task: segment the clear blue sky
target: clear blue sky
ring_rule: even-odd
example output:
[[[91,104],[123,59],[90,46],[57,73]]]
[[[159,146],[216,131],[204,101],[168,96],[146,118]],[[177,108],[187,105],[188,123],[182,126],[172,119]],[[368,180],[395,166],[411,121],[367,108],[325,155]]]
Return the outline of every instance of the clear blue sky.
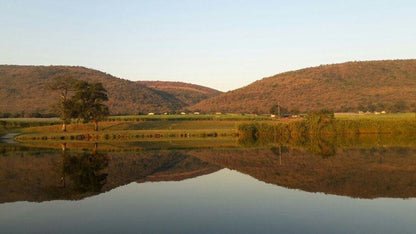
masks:
[[[59,65],[78,65],[100,70],[122,78],[133,80],[157,80],[182,81],[205,85],[224,91],[241,87],[261,78],[282,72],[312,66],[356,60],[371,60],[416,58],[416,0],[344,1],[264,1],[256,0],[246,1],[190,0],[176,1],[172,0],[160,1],[155,0],[139,1],[67,1],[63,0],[41,1],[0,0],[0,64]]]

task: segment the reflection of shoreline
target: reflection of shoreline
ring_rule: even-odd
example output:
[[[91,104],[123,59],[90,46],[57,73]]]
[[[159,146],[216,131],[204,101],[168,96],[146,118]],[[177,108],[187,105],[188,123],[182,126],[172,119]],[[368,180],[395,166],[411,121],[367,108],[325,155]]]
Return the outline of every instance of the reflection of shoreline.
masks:
[[[15,137],[21,134],[19,133],[7,133],[4,135],[0,135],[0,143],[12,144],[19,143],[16,141],[14,141],[14,137]]]
[[[335,149],[362,148],[385,147],[416,147],[416,135],[373,134],[368,134],[364,135],[325,136],[320,138],[309,138],[295,137],[287,141],[284,138],[280,139],[269,139],[261,138],[254,141],[242,141],[235,137],[213,138],[199,138],[177,139],[158,139],[135,141],[109,141],[99,142],[100,146],[100,152],[133,152],[151,150],[184,150],[207,149],[238,149],[242,148],[251,149],[265,149],[282,145],[286,145],[292,148],[307,149],[312,153],[324,156],[329,156],[333,154]],[[61,149],[62,142],[58,141],[36,141],[32,142],[23,142],[17,145],[24,147],[51,149]],[[86,150],[92,151],[90,146],[94,142],[86,141],[67,141],[66,144],[72,151],[82,152]]]

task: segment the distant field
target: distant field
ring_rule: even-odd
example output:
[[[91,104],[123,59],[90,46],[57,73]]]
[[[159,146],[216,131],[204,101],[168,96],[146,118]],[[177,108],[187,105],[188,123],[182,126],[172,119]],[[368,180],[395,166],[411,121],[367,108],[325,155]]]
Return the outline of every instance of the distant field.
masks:
[[[61,120],[59,118],[55,117],[53,118],[0,118],[0,121],[19,122],[60,122]]]
[[[271,120],[270,115],[257,115],[249,114],[245,115],[237,114],[230,114],[208,115],[200,115],[189,114],[185,115],[139,115],[117,116],[112,116],[107,119],[111,120],[138,121],[150,121],[171,120]]]
[[[335,118],[340,119],[416,119],[416,114],[414,113],[405,113],[385,114],[368,114],[342,113],[336,113],[335,116]]]

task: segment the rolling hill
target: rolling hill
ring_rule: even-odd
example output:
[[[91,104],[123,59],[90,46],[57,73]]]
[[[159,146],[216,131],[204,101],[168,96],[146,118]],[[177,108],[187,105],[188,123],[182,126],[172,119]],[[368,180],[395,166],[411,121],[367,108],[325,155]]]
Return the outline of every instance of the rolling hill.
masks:
[[[278,104],[292,112],[301,112],[326,108],[339,112],[358,111],[380,111],[384,110],[392,112],[403,111],[414,111],[416,101],[416,60],[388,60],[384,61],[350,62],[339,64],[325,65],[288,72],[262,79],[242,88],[227,92],[215,97],[204,100],[189,109],[207,112],[262,113],[269,113],[272,106]]]
[[[56,77],[62,75],[69,75],[75,78],[85,80],[91,82],[101,82],[108,91],[109,100],[107,104],[109,107],[111,114],[132,114],[152,112],[171,112],[178,111],[205,98],[219,94],[219,91],[199,86],[182,83],[178,86],[185,87],[184,89],[179,88],[174,91],[166,91],[164,89],[158,89],[159,86],[168,87],[175,90],[175,85],[161,85],[165,82],[159,82],[158,87],[150,85],[146,87],[146,83],[136,82],[118,78],[99,71],[82,67],[68,66],[30,66],[0,65],[0,113],[20,113],[26,116],[32,113],[39,113],[44,114],[51,113],[51,107],[58,97],[58,93],[51,91],[46,88],[46,84],[52,81]],[[196,90],[191,95],[189,90]]]
[[[180,82],[155,81],[137,81],[137,83],[141,84],[153,89],[162,91],[168,93],[187,105],[194,105],[203,100],[212,97],[216,96],[222,93],[220,91],[206,87],[198,85]]]

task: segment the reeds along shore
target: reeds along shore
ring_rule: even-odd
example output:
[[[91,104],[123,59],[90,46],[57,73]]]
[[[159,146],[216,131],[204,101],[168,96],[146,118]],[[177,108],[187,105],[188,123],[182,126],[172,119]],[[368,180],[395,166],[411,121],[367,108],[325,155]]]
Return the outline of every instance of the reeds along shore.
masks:
[[[266,123],[244,123],[239,125],[238,128],[240,138],[250,138],[257,139],[261,138],[278,139],[286,139],[299,137],[322,136],[340,136],[347,135],[370,134],[416,135],[416,119],[378,119],[380,120],[370,119],[342,120],[338,119],[326,119],[310,120],[306,119],[285,123],[268,124]]]
[[[296,121],[287,123],[268,124],[264,123],[249,123],[239,125],[239,143],[244,146],[257,147],[264,145],[284,145],[292,147],[305,149],[309,152],[324,157],[329,157],[335,155],[338,148],[349,148],[353,147],[360,148],[372,148],[376,146],[385,147],[385,146],[404,147],[416,147],[416,120],[340,120],[330,119],[315,121],[307,120]]]

